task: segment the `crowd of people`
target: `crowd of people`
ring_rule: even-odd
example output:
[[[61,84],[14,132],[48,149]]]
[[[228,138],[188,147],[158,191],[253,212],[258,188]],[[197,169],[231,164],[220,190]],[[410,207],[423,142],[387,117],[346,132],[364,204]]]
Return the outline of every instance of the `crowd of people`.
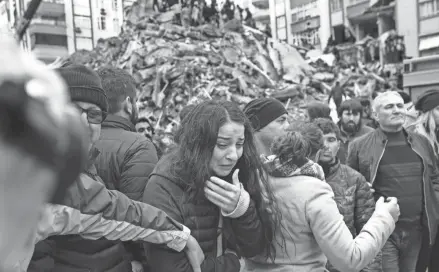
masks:
[[[25,225],[26,232],[20,233],[10,228],[1,235],[20,235],[22,242],[6,253],[6,239],[1,240],[0,271],[127,272],[212,272],[355,271],[412,272],[439,271],[438,255],[439,192],[438,145],[436,124],[439,124],[439,90],[427,91],[413,103],[402,93],[391,91],[382,92],[368,103],[356,98],[340,102],[337,106],[339,122],[332,121],[327,103],[308,104],[306,120],[292,120],[283,104],[274,98],[255,98],[242,109],[235,102],[211,100],[188,106],[180,113],[180,121],[171,150],[162,150],[151,141],[153,128],[147,119],[139,119],[135,84],[131,75],[120,68],[104,67],[95,71],[80,65],[69,64],[52,70],[35,66],[62,83],[52,85],[67,89],[77,117],[85,126],[88,157],[77,178],[67,183],[58,176],[62,193],[55,199],[51,198],[51,186],[32,187],[38,197],[31,208],[40,211],[31,221],[11,222]],[[408,108],[417,112],[415,120],[407,120]],[[3,213],[2,221],[15,210]]]

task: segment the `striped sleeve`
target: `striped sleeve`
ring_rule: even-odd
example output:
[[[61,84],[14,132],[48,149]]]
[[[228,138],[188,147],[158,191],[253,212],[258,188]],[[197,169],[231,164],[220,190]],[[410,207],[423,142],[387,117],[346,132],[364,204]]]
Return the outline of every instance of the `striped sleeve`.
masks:
[[[148,204],[132,200],[119,191],[109,190],[100,182],[82,173],[80,177],[68,190],[66,198],[62,205],[47,204],[46,208],[47,218],[40,221],[39,231],[41,237],[46,237],[56,235],[78,234],[88,239],[98,239],[104,237],[110,240],[133,241],[140,241],[158,244],[165,244],[170,248],[177,251],[183,251],[190,233],[189,229],[168,216],[165,212]]]
[[[67,235],[78,234],[86,239],[95,240],[102,238],[110,240],[133,241],[141,241],[158,244],[166,244],[171,248],[177,251],[181,251],[184,247],[190,233],[189,229],[182,225],[182,231],[174,230],[169,230],[159,231],[152,228],[147,228],[133,224],[128,222],[109,219],[104,218],[102,213],[92,214],[83,214],[79,210],[63,205],[46,204],[43,212],[44,214],[37,227],[37,235],[35,243],[54,235]]]

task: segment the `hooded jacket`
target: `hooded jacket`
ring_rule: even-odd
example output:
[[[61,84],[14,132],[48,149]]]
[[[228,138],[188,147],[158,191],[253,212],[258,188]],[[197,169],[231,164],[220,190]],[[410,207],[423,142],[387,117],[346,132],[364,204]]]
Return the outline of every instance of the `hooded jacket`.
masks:
[[[248,208],[242,216],[233,219],[224,216],[222,232],[223,236],[221,253],[218,249],[217,238],[221,231],[218,227],[220,218],[220,209],[203,196],[192,199],[188,195],[185,177],[177,177],[172,174],[171,167],[171,158],[175,154],[171,153],[162,158],[154,170],[145,189],[144,196],[144,202],[161,209],[177,221],[187,225],[193,236],[199,243],[205,255],[205,259],[201,266],[202,272],[212,272],[216,271],[227,272],[240,272],[240,263],[237,255],[228,251],[227,249],[235,250],[239,255],[250,257],[262,252],[264,247],[263,229],[254,203],[251,199]],[[191,272],[192,268],[183,253],[175,253],[161,246],[149,245],[148,252],[151,271],[170,272]]]
[[[173,250],[180,251],[185,247],[189,233],[188,229],[168,216],[162,211],[149,205],[131,200],[120,192],[107,190],[102,181],[96,174],[95,166],[91,163],[88,170],[81,174],[79,179],[68,189],[66,197],[61,205],[48,205],[45,209],[50,209],[40,221],[36,237],[36,243],[50,236],[54,236],[38,244],[28,271],[52,271],[75,272],[85,271],[102,272],[131,271],[131,266],[123,254],[118,256],[116,252],[123,252],[121,243],[115,244],[106,240],[139,241],[161,244],[165,244]],[[100,153],[96,150],[93,154],[91,162]],[[90,241],[101,238],[106,238],[98,241]]]

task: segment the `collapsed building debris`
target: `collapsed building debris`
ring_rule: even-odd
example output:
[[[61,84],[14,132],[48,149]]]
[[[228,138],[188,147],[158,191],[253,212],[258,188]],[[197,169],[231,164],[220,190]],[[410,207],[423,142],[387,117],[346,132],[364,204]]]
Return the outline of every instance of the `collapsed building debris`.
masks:
[[[295,47],[267,37],[266,34],[242,24],[240,20],[234,19],[219,23],[211,22],[195,26],[185,21],[185,8],[181,9],[178,4],[165,12],[153,12],[146,1],[138,1],[126,12],[126,21],[119,36],[100,40],[92,51],[81,50],[71,55],[68,60],[73,63],[88,65],[93,68],[109,65],[125,69],[133,75],[138,89],[138,97],[141,104],[141,115],[150,119],[156,128],[166,133],[171,131],[173,126],[179,123],[178,113],[186,105],[205,99],[225,99],[234,101],[242,105],[257,97],[271,96],[285,102],[294,119],[302,119],[305,103],[314,100],[326,101],[328,92],[336,80],[340,81],[342,86],[350,90],[353,94],[364,89],[375,90],[379,84],[384,85],[387,81],[376,64],[372,64],[342,67],[338,64],[330,65],[318,58],[313,58],[313,62],[307,63]]]

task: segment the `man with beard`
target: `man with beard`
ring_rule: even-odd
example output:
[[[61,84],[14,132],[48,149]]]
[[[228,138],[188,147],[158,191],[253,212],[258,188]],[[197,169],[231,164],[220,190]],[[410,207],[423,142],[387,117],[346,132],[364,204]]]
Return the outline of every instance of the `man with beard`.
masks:
[[[275,137],[282,136],[286,131],[289,126],[288,118],[288,113],[283,104],[275,98],[260,98],[251,101],[244,107],[244,112],[250,121],[255,132],[255,141],[257,149],[261,157],[273,155],[270,148]]]
[[[363,125],[362,121],[363,113],[363,108],[360,102],[355,99],[350,99],[352,100],[347,100],[342,103],[341,104],[338,110],[339,121],[338,125],[339,125],[341,137],[340,136],[341,143],[339,151],[337,155],[341,163],[345,163],[348,150],[349,143],[355,139],[360,137],[374,130],[373,128]]]
[[[397,197],[401,212],[394,231],[382,249],[383,255],[383,272],[389,272],[397,271],[410,272],[415,271],[424,234],[429,242],[430,247],[434,243],[437,231],[439,215],[439,206],[436,193],[439,189],[439,178],[434,151],[426,138],[403,128],[406,115],[403,98],[396,91],[387,91],[377,96],[372,104],[373,114],[380,127],[374,131],[357,139],[350,144],[348,153],[347,164],[362,174],[372,185],[375,191],[374,195],[377,200],[380,196],[389,197]]]
[[[372,192],[369,185],[361,174],[347,165],[342,164],[336,156],[340,146],[340,130],[334,122],[328,119],[318,118],[304,130],[310,135],[311,142],[312,154],[319,152],[317,162],[322,166],[325,175],[326,181],[331,187],[334,193],[334,198],[347,226],[354,237],[357,236],[374,212],[375,207],[375,203]],[[375,259],[365,270],[370,272],[375,271],[382,271],[381,264],[382,255],[380,252]],[[327,265],[328,270],[332,272],[339,271],[329,263]],[[317,149],[320,145],[321,140],[323,143],[323,149]],[[323,134],[314,132],[318,127]],[[317,126],[314,129],[312,125]]]
[[[135,124],[138,117],[138,113],[136,91],[134,80],[128,73],[121,69],[109,67],[104,67],[97,71],[101,79],[103,88],[107,94],[109,107],[108,109],[109,113],[102,125],[102,129],[100,137],[96,144],[96,148],[101,152],[96,162],[97,172],[104,182],[107,188],[120,191],[130,198],[137,201],[142,201],[143,196],[143,192],[149,177],[158,160],[157,151],[151,140],[136,133]],[[143,250],[141,245],[128,244],[127,248],[132,253],[134,260],[141,261]],[[142,271],[140,262],[132,261],[133,271]]]

